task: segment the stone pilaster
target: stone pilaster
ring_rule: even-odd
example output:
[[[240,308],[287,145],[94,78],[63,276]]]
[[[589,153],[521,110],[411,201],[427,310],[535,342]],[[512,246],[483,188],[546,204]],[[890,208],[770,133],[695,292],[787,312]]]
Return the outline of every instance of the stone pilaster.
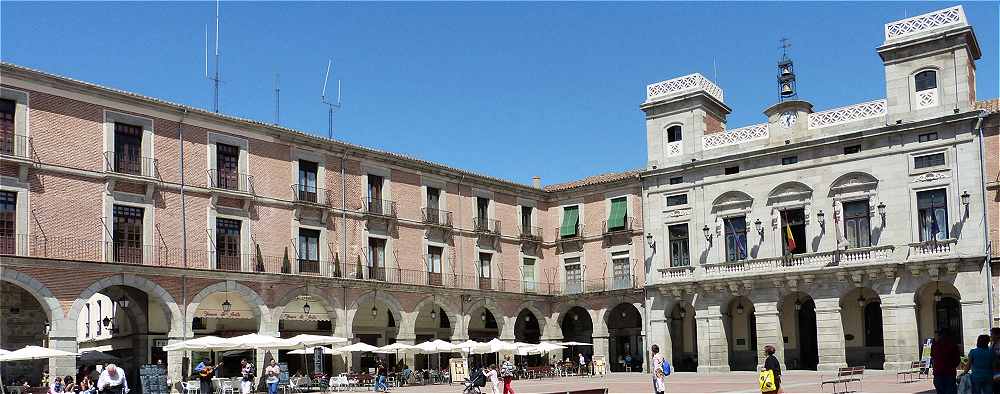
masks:
[[[974,300],[968,301],[962,300],[961,307],[963,345],[963,349],[970,349],[975,347],[977,337],[982,334],[989,334],[989,327],[986,316],[986,306],[984,302],[980,300]]]
[[[512,342],[515,341],[515,334],[514,329],[516,324],[517,318],[516,316],[512,317],[499,317],[503,320],[503,324],[500,333],[500,340]],[[467,340],[468,335],[466,330],[466,338]],[[461,339],[464,341],[466,339]]]
[[[171,351],[167,351],[167,373],[169,381],[173,383],[170,388],[172,394],[181,391],[180,382],[185,381],[184,376],[184,358],[186,354],[186,351],[180,350],[175,350]],[[169,338],[167,342],[170,345],[184,341],[184,338]]]
[[[647,355],[647,359],[651,357],[650,347],[655,344],[659,347],[660,353],[667,360],[673,364],[673,357],[672,340],[670,330],[670,320],[664,318],[650,319],[650,331],[647,339],[647,345],[644,350]]]
[[[705,310],[700,310],[696,315],[697,329],[699,334],[697,347],[698,351],[698,365],[697,372],[730,372],[728,356],[728,339],[724,326],[724,322],[718,305],[711,305]]]
[[[764,345],[771,345],[776,349],[775,356],[778,360],[782,370],[785,370],[784,355],[784,337],[781,324],[777,301],[771,302],[754,303],[755,330],[756,330],[758,349],[754,349],[757,359],[757,369],[761,368],[766,357],[763,351]]]
[[[897,370],[908,368],[910,363],[919,359],[919,350],[920,342],[917,329],[918,325],[914,295],[910,293],[888,296],[883,296],[881,304],[883,321],[883,331],[885,359],[884,370]]]
[[[610,360],[609,343],[609,336],[606,334],[602,335],[596,334],[593,337],[593,355],[600,355],[604,356],[606,361],[606,365],[610,365],[613,360]],[[573,360],[576,360],[575,354]]]
[[[78,348],[76,327],[76,323],[68,320],[60,318],[51,322],[49,327],[48,344],[48,348],[70,352],[77,352]],[[60,376],[76,376],[76,357],[56,357],[49,359],[49,372],[51,377]]]
[[[847,366],[843,323],[838,298],[815,299],[816,326],[817,332],[817,347],[819,359],[817,370],[822,371],[835,371],[839,368]]]

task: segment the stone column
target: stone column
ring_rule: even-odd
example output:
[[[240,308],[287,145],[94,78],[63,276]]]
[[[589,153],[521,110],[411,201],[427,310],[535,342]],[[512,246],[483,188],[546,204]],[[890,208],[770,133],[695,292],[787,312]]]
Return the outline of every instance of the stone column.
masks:
[[[816,326],[817,332],[817,346],[819,362],[816,370],[823,371],[835,371],[839,368],[847,366],[843,322],[841,316],[838,298],[825,298],[823,299],[815,299]]]
[[[400,352],[401,357],[406,365],[413,369],[415,364],[415,354],[411,352]],[[396,341],[398,343],[409,345],[415,345],[415,337],[403,337],[397,336]],[[459,343],[457,342],[453,341],[453,343]]]
[[[608,334],[604,333],[605,334],[596,334],[592,337],[593,339],[593,355],[601,355],[605,357],[605,363],[609,366],[612,361],[609,354],[609,338]],[[578,362],[576,355],[571,359]]]
[[[919,359],[919,350],[920,342],[917,329],[918,325],[916,309],[913,292],[889,296],[882,296],[881,306],[882,310],[884,346],[885,359],[884,370],[897,370],[908,368],[910,363]]]
[[[728,356],[728,340],[719,305],[711,305],[705,310],[699,310],[696,315],[698,338],[697,348],[698,352],[698,365],[697,372],[730,372]]]
[[[508,317],[502,316],[498,317],[504,321],[499,334],[499,339],[505,341],[514,342],[516,337],[514,330],[515,324],[516,326],[517,317]],[[464,340],[468,338],[467,331],[466,332]]]
[[[267,364],[265,362],[270,360],[267,353],[271,353],[271,358],[277,358],[278,354],[277,350],[258,350],[254,352],[255,354],[255,365],[258,376],[264,376],[263,371]],[[278,325],[278,319],[269,319],[265,321],[262,317],[259,330],[260,335],[279,336]],[[308,371],[311,367],[307,365],[306,370]],[[294,371],[290,371],[290,373],[294,373]]]
[[[647,358],[652,357],[649,348],[654,344],[659,346],[660,354],[673,365],[672,340],[670,332],[670,320],[665,318],[650,319],[650,331],[647,340],[648,344],[644,350],[647,354]]]
[[[175,350],[173,351],[167,351],[167,373],[169,381],[173,383],[170,388],[171,392],[175,393],[181,391],[180,382],[186,381],[183,371],[184,369],[184,359],[186,355],[186,351],[180,350]],[[179,337],[172,337],[167,340],[168,345],[170,345],[181,342],[186,339]]]
[[[782,370],[785,370],[784,355],[784,338],[781,326],[780,315],[778,308],[778,301],[770,302],[754,303],[755,330],[756,330],[758,349],[754,349],[757,359],[757,368],[761,368],[766,357],[763,351],[764,345],[772,345],[775,349],[775,356],[778,360]]]
[[[68,319],[61,319],[59,320],[53,320],[50,325],[48,339],[48,347],[53,349],[71,352],[77,352],[78,348],[76,326],[76,322],[69,321]],[[50,380],[57,376],[76,376],[76,357],[56,357],[49,359],[49,364]]]

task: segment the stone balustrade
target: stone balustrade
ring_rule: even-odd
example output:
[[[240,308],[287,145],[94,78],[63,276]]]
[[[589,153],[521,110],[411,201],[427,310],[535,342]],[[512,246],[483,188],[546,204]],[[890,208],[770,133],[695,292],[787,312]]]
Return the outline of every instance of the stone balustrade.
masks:
[[[658,270],[661,275],[661,282],[664,283],[693,280],[695,276],[694,273],[695,268],[692,266],[680,266],[674,267],[662,268]]]
[[[692,74],[680,77],[647,85],[647,102],[683,93],[698,91],[703,91],[723,103],[723,90],[710,80],[699,73]]]
[[[939,258],[943,255],[951,254],[957,244],[957,239],[948,239],[944,240],[937,240],[914,243],[909,244],[909,259]]]
[[[758,124],[706,135],[702,137],[703,150],[707,150],[729,146],[738,145],[755,140],[768,138],[769,134],[769,123]]]
[[[808,129],[815,129],[854,122],[866,119],[875,118],[886,115],[886,99],[880,99],[867,102],[836,108],[824,111],[812,113],[808,114]]]
[[[967,25],[967,20],[962,6],[955,6],[949,8],[938,10],[885,24],[884,34],[886,42],[919,34],[946,27]]]

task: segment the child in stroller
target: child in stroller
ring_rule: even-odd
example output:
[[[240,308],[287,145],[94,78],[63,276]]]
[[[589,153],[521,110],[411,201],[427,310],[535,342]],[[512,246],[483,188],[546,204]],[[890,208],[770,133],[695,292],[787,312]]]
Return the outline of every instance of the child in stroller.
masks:
[[[484,390],[480,389],[485,387],[486,381],[486,377],[482,370],[477,368],[472,371],[469,377],[466,378],[464,384],[464,389],[463,394],[482,394]]]

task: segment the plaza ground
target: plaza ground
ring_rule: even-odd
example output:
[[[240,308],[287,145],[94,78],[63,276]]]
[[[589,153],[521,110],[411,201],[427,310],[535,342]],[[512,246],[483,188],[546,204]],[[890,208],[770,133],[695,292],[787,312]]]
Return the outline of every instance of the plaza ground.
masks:
[[[648,374],[628,373],[615,373],[602,378],[574,377],[515,381],[513,386],[517,394],[530,394],[564,392],[572,390],[607,387],[610,393],[651,393],[651,387]],[[758,375],[754,372],[741,371],[726,373],[690,373],[678,372],[667,378],[667,393],[693,393],[697,392],[726,393],[759,393],[756,381]],[[896,374],[891,371],[866,371],[861,389],[865,392],[896,393],[934,393],[931,379],[922,379],[909,383],[896,383]],[[822,377],[831,375],[810,371],[788,371],[782,377],[784,393],[830,393],[833,389],[828,385],[822,391],[819,383]],[[457,385],[415,386],[397,388],[392,392],[401,393],[461,393],[462,387]],[[851,390],[859,391],[857,385],[851,384]],[[839,390],[843,390],[842,384]]]

